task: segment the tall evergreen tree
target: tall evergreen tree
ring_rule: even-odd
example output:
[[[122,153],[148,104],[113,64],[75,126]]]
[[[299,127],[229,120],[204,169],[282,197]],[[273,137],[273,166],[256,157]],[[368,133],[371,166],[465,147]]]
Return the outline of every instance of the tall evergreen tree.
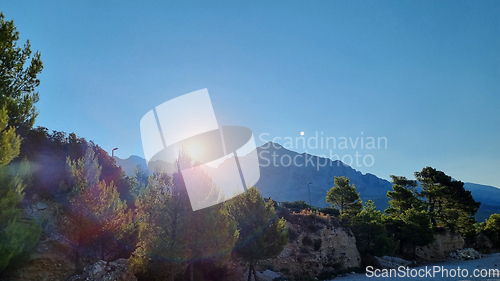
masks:
[[[356,191],[355,186],[350,184],[350,179],[344,176],[340,177],[335,176],[334,181],[335,185],[327,192],[326,201],[328,203],[334,208],[338,208],[342,217],[353,218],[356,214],[360,212],[363,206],[359,195]]]
[[[43,66],[41,59],[41,54],[37,51],[32,57],[31,45],[29,40],[21,47],[16,45],[19,38],[19,34],[13,20],[9,21],[5,21],[4,13],[0,13],[0,108],[5,108],[8,112],[8,125],[17,129],[30,129],[34,124],[37,113],[34,105],[39,99],[39,93],[34,90],[41,83],[37,76],[41,73]]]
[[[389,202],[389,206],[386,210],[385,213],[396,217],[399,216],[409,209],[414,208],[418,210],[423,210],[423,204],[422,200],[418,196],[416,190],[417,182],[413,180],[409,180],[405,177],[391,175],[393,186],[393,191],[388,191],[386,196],[390,199]]]
[[[273,258],[279,255],[288,241],[288,234],[285,228],[286,220],[278,218],[272,200],[265,202],[256,187],[251,187],[243,194],[241,194],[228,202],[230,214],[235,218],[238,223],[239,237],[234,252],[244,260],[249,263],[249,270],[248,281],[251,280],[252,272],[256,280],[255,264],[260,260]]]
[[[120,247],[128,243],[120,240],[133,238],[132,213],[127,208],[126,203],[119,198],[119,194],[113,182],[107,184],[104,180],[100,180],[101,167],[98,163],[93,147],[89,146],[86,150],[85,156],[77,160],[72,160],[68,157],[67,163],[70,176],[70,183],[60,183],[70,186],[68,196],[68,212],[70,220],[68,225],[64,228],[68,230],[68,237],[74,248],[76,267],[82,267],[81,258],[84,256],[94,259],[112,260],[124,256],[128,250]]]
[[[135,274],[141,276],[145,279],[154,280],[174,280],[175,276],[186,268],[186,253],[184,251],[183,238],[185,234],[186,218],[186,214],[189,210],[188,207],[187,194],[180,188],[179,184],[175,185],[172,177],[167,174],[159,173],[154,173],[149,177],[147,186],[144,190],[140,192],[136,200],[137,219],[139,223],[139,241],[135,250],[130,259],[131,267]],[[181,180],[176,177],[176,181]]]
[[[426,167],[420,172],[415,172],[416,179],[421,182],[422,188],[422,196],[426,199],[426,203],[433,225],[441,225],[453,230],[463,230],[465,235],[473,235],[469,230],[475,222],[474,216],[480,206],[480,202],[476,202],[472,196],[471,192],[464,189],[464,182],[453,180],[443,172],[430,167]]]
[[[235,220],[228,214],[225,204],[219,204],[196,211],[192,210],[182,174],[178,172],[171,176],[163,173],[153,173],[148,179],[148,184],[139,194],[136,203],[140,228],[139,244],[131,259],[133,270],[146,279],[165,280],[172,280],[178,275],[188,270],[187,276],[191,280],[199,280],[201,274],[201,265],[208,262],[216,266],[221,265],[228,259],[238,236]],[[194,176],[200,190],[206,191],[201,193],[218,197],[218,191],[209,178],[198,165],[190,176]],[[191,158],[183,151],[178,160],[178,165],[185,167],[193,164]],[[144,180],[144,173],[138,170],[136,174],[136,184],[141,185]],[[190,199],[202,200],[200,197]],[[198,269],[196,279],[194,272]]]
[[[400,243],[407,243],[412,247],[413,251],[413,257],[416,258],[416,246],[425,246],[434,241],[434,233],[430,221],[428,214],[424,211],[419,211],[414,208],[412,208],[405,211],[399,218],[403,223],[401,227],[401,232],[397,233],[396,236],[400,241]]]
[[[404,246],[409,247],[413,250],[413,258],[415,258],[415,251],[417,246],[424,246],[432,242],[434,238],[429,216],[424,209],[424,204],[423,200],[419,198],[416,188],[418,184],[417,181],[409,180],[405,177],[391,175],[393,186],[393,191],[388,191],[386,196],[390,199],[389,206],[384,212],[390,216],[386,219],[387,228],[391,234],[399,241],[400,248],[399,250],[402,255]]]
[[[38,100],[38,93],[34,90],[39,84],[37,77],[43,67],[38,51],[33,57],[26,68],[25,64],[31,59],[31,47],[28,40],[23,48],[16,46],[19,39],[19,33],[13,21],[5,21],[4,15],[0,12],[0,271],[4,270],[12,262],[33,249],[40,236],[40,227],[30,222],[24,223],[20,221],[21,213],[19,206],[24,196],[24,190],[29,181],[30,170],[28,163],[23,163],[17,168],[8,165],[19,153],[21,141],[15,130],[21,128],[31,128],[35,121],[36,111],[34,105]]]
[[[15,260],[18,259],[33,249],[40,236],[40,227],[33,223],[24,223],[20,221],[21,213],[19,206],[24,196],[24,188],[29,184],[30,170],[27,162],[23,162],[18,168],[8,165],[14,157],[18,156],[20,144],[20,138],[16,135],[14,127],[8,127],[8,119],[7,110],[0,108],[0,271],[4,269]]]
[[[363,210],[354,217],[352,221],[351,228],[356,238],[356,244],[360,253],[368,253],[375,256],[382,256],[392,254],[397,247],[397,244],[387,234],[384,219],[384,215],[379,211],[377,211],[373,201],[369,200],[363,207]]]

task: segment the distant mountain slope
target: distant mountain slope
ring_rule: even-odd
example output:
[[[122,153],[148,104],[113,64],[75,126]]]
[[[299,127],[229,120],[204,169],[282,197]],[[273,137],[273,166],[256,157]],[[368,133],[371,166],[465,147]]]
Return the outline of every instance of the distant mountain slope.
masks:
[[[260,166],[260,178],[256,185],[264,197],[270,197],[279,202],[303,200],[309,203],[308,184],[310,182],[310,189],[312,205],[322,207],[327,206],[325,199],[327,191],[334,185],[334,176],[347,176],[355,186],[363,201],[373,200],[379,210],[385,210],[388,204],[387,191],[392,190],[392,184],[388,181],[369,173],[364,174],[341,162],[303,153],[298,153],[287,149],[277,143],[268,143],[257,148]],[[481,201],[482,205],[476,216],[478,221],[483,221],[493,212],[500,213],[500,189],[495,187],[471,183],[464,183],[465,189],[470,190],[476,201]],[[139,164],[146,168],[146,162],[142,157],[132,156],[127,159],[120,159],[115,157],[118,165],[122,166],[127,175],[133,175],[135,167]],[[227,169],[228,161],[224,161],[217,169],[221,174]],[[247,158],[244,156],[239,158],[242,167],[249,164]],[[285,165],[296,159],[297,164]],[[319,169],[317,163],[322,165]],[[305,166],[306,156],[308,161]]]
[[[126,175],[134,175],[134,169],[139,165],[145,169],[147,170],[147,165],[145,159],[142,158],[138,156],[133,155],[126,159],[122,159],[115,156],[114,158],[116,162],[117,166],[121,166]]]
[[[371,199],[375,201],[379,207],[385,209],[387,204],[386,195],[387,191],[392,189],[392,184],[388,181],[377,177],[371,174],[364,174],[339,161],[335,161],[304,153],[300,154],[296,152],[288,150],[278,144],[269,143],[257,148],[261,170],[260,181],[256,184],[263,196],[270,197],[278,201],[287,201],[304,200],[309,203],[308,186],[310,182],[310,188],[312,205],[321,207],[328,206],[325,199],[327,191],[334,185],[334,176],[344,176],[348,177],[359,193],[364,201]],[[297,165],[286,165],[290,159],[296,159]],[[243,156],[242,163],[245,161]]]
[[[493,213],[500,213],[500,189],[492,186],[483,185],[472,183],[467,182],[463,184],[466,190],[470,190],[475,200],[481,202],[481,205],[476,215],[477,222],[482,222],[488,218]]]

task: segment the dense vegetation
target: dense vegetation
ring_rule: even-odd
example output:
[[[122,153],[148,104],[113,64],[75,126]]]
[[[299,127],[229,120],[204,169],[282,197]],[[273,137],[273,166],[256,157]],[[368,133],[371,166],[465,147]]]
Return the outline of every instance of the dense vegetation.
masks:
[[[16,46],[19,35],[13,21],[4,21],[4,15],[0,13],[0,145],[0,272],[20,260],[33,249],[40,235],[40,227],[34,223],[21,221],[22,211],[18,208],[24,197],[24,189],[29,187],[31,181],[29,164],[24,161],[18,165],[11,165],[11,161],[19,155],[21,140],[16,131],[31,129],[36,116],[36,109],[34,105],[38,99],[38,93],[34,91],[39,82],[37,76],[41,71],[43,67],[38,51],[31,59],[31,47],[28,40],[23,48]]]
[[[326,201],[339,210],[340,218],[345,218],[356,236],[358,249],[361,253],[379,256],[396,253],[402,256],[415,258],[417,246],[425,246],[434,241],[434,233],[439,229],[447,229],[451,231],[460,233],[471,244],[478,232],[482,231],[494,241],[498,228],[495,223],[496,215],[492,217],[482,228],[478,226],[474,216],[480,206],[480,202],[476,202],[469,191],[465,190],[462,182],[454,180],[443,172],[430,167],[426,167],[415,173],[416,180],[410,180],[401,176],[391,176],[393,184],[393,191],[388,191],[389,205],[384,213],[377,211],[374,204],[370,199],[361,210],[361,201],[354,185],[349,185],[349,179],[344,177],[335,177],[335,186],[327,193]]]

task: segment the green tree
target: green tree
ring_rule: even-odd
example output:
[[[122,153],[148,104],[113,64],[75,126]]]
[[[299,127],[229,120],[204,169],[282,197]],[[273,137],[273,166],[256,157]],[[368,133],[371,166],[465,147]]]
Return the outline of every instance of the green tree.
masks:
[[[8,126],[8,119],[7,110],[1,108],[0,113],[0,270],[4,270],[7,266],[33,249],[40,236],[41,229],[38,225],[29,222],[25,223],[20,220],[21,216],[21,212],[19,205],[23,199],[24,195],[24,189],[29,183],[30,168],[27,162],[23,162],[18,168],[8,165],[15,156],[19,155],[20,139],[16,134],[14,128]]]
[[[232,199],[228,202],[230,214],[238,221],[239,238],[235,247],[234,252],[244,260],[249,263],[249,271],[248,280],[251,281],[252,271],[256,280],[255,264],[260,260],[273,258],[279,255],[288,241],[288,234],[285,228],[286,221],[282,218],[278,218],[272,200],[265,202],[256,187],[251,187],[244,193]]]
[[[148,184],[143,189],[139,189],[136,202],[140,231],[138,247],[130,259],[132,268],[137,275],[149,280],[172,280],[180,274],[186,272],[190,280],[199,280],[203,272],[202,264],[209,263],[215,266],[220,266],[228,259],[238,236],[235,220],[230,216],[224,204],[219,204],[193,212],[190,205],[190,200],[203,200],[199,197],[189,198],[187,192],[182,174],[178,172],[171,176],[164,173],[154,172],[148,179]],[[201,193],[219,197],[219,191],[212,183],[210,178],[197,165],[195,174]],[[187,154],[181,153],[178,163],[183,161],[183,166],[187,162],[192,163],[191,159]],[[135,181],[139,186],[144,180],[144,173],[137,171]]]
[[[338,208],[342,217],[353,218],[356,214],[360,212],[363,206],[355,187],[355,186],[350,184],[350,179],[344,176],[340,177],[334,176],[334,186],[327,192],[326,201],[328,203],[334,208]]]
[[[210,263],[214,266],[219,267],[229,260],[231,252],[236,242],[239,235],[235,219],[229,215],[226,204],[217,204],[200,210],[194,211],[189,210],[185,213],[187,220],[184,239],[184,249],[188,255],[187,265],[188,277],[190,281],[202,279],[202,267],[203,263]],[[191,168],[188,176],[191,177],[192,184],[196,184],[197,193],[188,195],[191,205],[200,206],[205,206],[207,202],[212,202],[223,201],[224,194],[222,194],[209,176],[198,163],[193,163],[192,158],[185,152],[181,154],[179,161],[188,162],[182,166]],[[179,184],[181,188],[186,189],[184,178],[177,175],[178,181],[174,176],[174,184]],[[196,270],[199,275],[194,276]]]
[[[432,242],[434,238],[429,216],[425,211],[423,200],[419,198],[416,188],[418,184],[417,181],[409,180],[405,177],[391,175],[393,186],[393,191],[388,191],[387,196],[389,199],[389,207],[384,212],[390,216],[386,220],[386,225],[389,230],[390,234],[394,235],[399,242],[400,247],[399,251],[402,255],[404,246],[410,247],[413,251],[413,259],[415,255],[416,246],[424,246]]]
[[[39,93],[34,90],[41,83],[37,76],[41,73],[43,66],[40,53],[38,51],[32,56],[31,46],[29,40],[21,47],[16,45],[19,38],[19,34],[13,20],[5,22],[3,13],[0,13],[0,108],[4,108],[9,112],[8,119],[8,125],[17,129],[23,127],[28,129],[32,127],[35,121],[37,114],[34,104],[39,101]]]
[[[384,215],[379,211],[377,211],[373,201],[369,200],[363,207],[363,210],[360,212],[353,218],[351,228],[356,238],[356,244],[360,253],[368,253],[375,256],[382,256],[392,254],[397,247],[397,243],[387,235],[384,219]]]
[[[33,249],[40,236],[40,227],[30,222],[24,223],[20,221],[21,213],[19,206],[24,196],[24,190],[30,180],[28,163],[23,163],[17,168],[8,165],[13,159],[19,155],[21,141],[15,130],[22,126],[30,129],[35,122],[36,112],[34,105],[38,100],[38,93],[33,92],[40,83],[36,76],[43,68],[39,53],[35,54],[29,65],[25,69],[25,63],[32,57],[29,40],[22,48],[16,46],[20,36],[13,21],[5,21],[3,13],[0,13],[0,270],[3,270],[14,261]]]
[[[131,268],[135,274],[149,280],[174,280],[175,276],[186,268],[187,253],[183,251],[184,247],[184,243],[183,238],[185,234],[186,220],[186,213],[189,211],[187,194],[181,189],[179,184],[175,185],[172,177],[167,174],[154,172],[149,178],[147,186],[144,190],[140,192],[136,200],[137,219],[139,223],[139,240],[136,249],[130,258]],[[175,176],[177,181],[183,180]]]
[[[483,230],[485,234],[489,237],[493,244],[495,248],[500,249],[500,214],[496,213],[490,215],[489,219],[487,220]]]
[[[420,172],[415,173],[417,180],[421,182],[422,190],[421,195],[426,199],[426,203],[431,220],[434,226],[441,225],[452,230],[464,231],[464,236],[473,234],[469,231],[475,223],[474,216],[480,206],[480,202],[476,202],[472,196],[471,192],[464,189],[464,182],[453,180],[443,172],[430,167],[426,167]]]
[[[413,253],[414,259],[416,256],[416,246],[425,246],[434,241],[434,234],[428,214],[424,211],[419,211],[414,208],[412,208],[405,211],[399,218],[402,223],[401,230],[396,236],[400,241],[400,243],[406,243],[410,245],[413,249]]]
[[[94,259],[112,260],[126,255],[127,250],[120,247],[121,242],[128,239],[132,239],[134,230],[132,222],[132,214],[127,208],[126,202],[121,200],[113,182],[107,184],[104,180],[100,180],[101,167],[98,163],[93,147],[89,146],[86,150],[85,156],[77,160],[66,159],[70,176],[70,182],[65,184],[70,186],[68,196],[69,205],[68,209],[69,225],[64,228],[68,230],[68,236],[74,248],[76,268],[82,267],[81,261],[82,255]]]
[[[391,175],[393,186],[393,191],[388,191],[386,196],[390,199],[389,202],[389,206],[384,213],[397,217],[404,213],[407,210],[413,208],[420,210],[424,209],[423,208],[423,203],[418,196],[416,190],[417,182],[413,180],[409,180],[405,177]]]

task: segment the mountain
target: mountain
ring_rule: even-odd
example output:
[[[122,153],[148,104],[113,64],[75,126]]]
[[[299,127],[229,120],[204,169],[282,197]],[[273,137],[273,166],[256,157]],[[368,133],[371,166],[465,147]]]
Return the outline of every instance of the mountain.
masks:
[[[478,184],[466,182],[463,187],[467,190],[470,190],[475,200],[481,202],[481,206],[476,214],[476,218],[478,222],[482,222],[489,218],[492,213],[500,213],[500,189],[492,186]]]
[[[364,174],[341,162],[304,153],[298,153],[287,149],[276,143],[269,142],[257,148],[257,152],[259,156],[260,172],[260,178],[256,185],[264,197],[270,197],[279,202],[303,200],[309,203],[308,182],[310,189],[310,197],[313,206],[323,207],[327,206],[325,199],[327,191],[334,185],[334,176],[347,176],[355,187],[363,201],[373,200],[379,210],[385,210],[388,204],[387,191],[392,190],[392,184],[388,181],[369,173]],[[476,201],[483,202],[476,216],[478,221],[484,221],[492,212],[500,213],[500,189],[495,187],[471,183],[464,183],[464,189],[470,190]],[[137,156],[132,156],[127,159],[120,159],[115,157],[118,165],[122,166],[127,175],[133,174],[133,169],[139,164],[146,168],[145,160]],[[220,164],[215,172],[224,173],[230,163],[227,160]],[[252,161],[245,156],[239,157],[240,165],[243,167]],[[297,165],[293,164],[295,158]]]
[[[338,160],[334,161],[329,159],[303,153],[299,153],[289,150],[278,144],[274,143],[269,143],[257,148],[261,170],[260,178],[256,185],[264,197],[270,197],[279,202],[286,201],[290,201],[303,200],[309,203],[308,183],[310,183],[310,193],[312,205],[322,207],[328,206],[325,199],[327,191],[334,185],[334,176],[345,176],[349,178],[352,184],[354,184],[363,201],[370,199],[376,202],[379,209],[385,209],[387,205],[387,201],[386,194],[388,190],[392,190],[392,185],[389,181],[379,178],[372,174],[363,174]],[[245,156],[240,161],[242,167],[245,163]],[[286,165],[295,159],[297,164]]]
[[[114,158],[117,166],[121,166],[122,170],[126,173],[125,174],[130,176],[135,174],[134,169],[138,166],[136,165],[140,165],[142,168],[147,170],[147,165],[145,159],[142,158],[138,156],[132,155],[126,159],[122,159],[115,156]]]

